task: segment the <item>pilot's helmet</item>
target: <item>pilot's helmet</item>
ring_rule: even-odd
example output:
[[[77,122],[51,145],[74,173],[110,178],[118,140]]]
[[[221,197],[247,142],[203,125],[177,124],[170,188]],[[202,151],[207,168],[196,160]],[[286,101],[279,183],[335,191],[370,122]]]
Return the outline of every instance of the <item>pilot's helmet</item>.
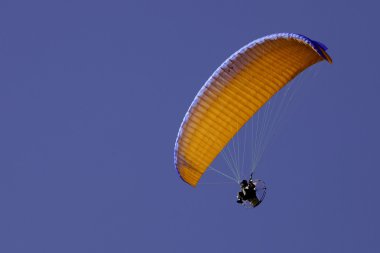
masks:
[[[242,180],[240,184],[241,187],[246,187],[248,184],[247,180]]]

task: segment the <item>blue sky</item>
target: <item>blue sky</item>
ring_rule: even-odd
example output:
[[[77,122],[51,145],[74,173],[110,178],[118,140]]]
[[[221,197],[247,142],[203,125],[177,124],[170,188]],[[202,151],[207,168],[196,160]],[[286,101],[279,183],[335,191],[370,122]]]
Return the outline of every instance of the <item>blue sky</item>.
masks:
[[[380,206],[378,196],[380,123],[379,114],[379,63],[378,4],[373,1],[185,1],[12,1],[2,0],[0,7],[0,252],[225,252],[247,251],[254,252],[379,252]],[[235,204],[236,185],[202,185],[194,189],[180,181],[173,164],[174,142],[182,119],[194,96],[213,71],[231,54],[254,39],[277,32],[292,32],[304,34],[327,45],[335,64],[322,63],[317,66],[318,76],[306,80],[280,133],[264,155],[256,174],[268,184],[268,195],[263,205],[254,210],[241,208]]]

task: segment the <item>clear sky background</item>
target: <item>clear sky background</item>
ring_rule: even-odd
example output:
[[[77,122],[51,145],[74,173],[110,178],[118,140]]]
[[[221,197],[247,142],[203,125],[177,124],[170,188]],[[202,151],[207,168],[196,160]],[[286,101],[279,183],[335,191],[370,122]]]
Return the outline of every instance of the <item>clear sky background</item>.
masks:
[[[0,5],[0,252],[56,253],[113,252],[380,252],[379,182],[380,174],[379,149],[380,134],[379,7],[376,1],[282,1],[141,1],[82,1],[33,1],[1,0]],[[307,79],[281,132],[267,151],[257,171],[258,176],[267,182],[269,189],[265,202],[257,209],[240,208],[235,202],[237,185],[202,185],[194,189],[180,180],[173,164],[173,149],[179,126],[188,107],[199,89],[216,68],[232,53],[254,39],[276,32],[292,32],[304,34],[327,45],[335,64],[319,63],[317,77]]]

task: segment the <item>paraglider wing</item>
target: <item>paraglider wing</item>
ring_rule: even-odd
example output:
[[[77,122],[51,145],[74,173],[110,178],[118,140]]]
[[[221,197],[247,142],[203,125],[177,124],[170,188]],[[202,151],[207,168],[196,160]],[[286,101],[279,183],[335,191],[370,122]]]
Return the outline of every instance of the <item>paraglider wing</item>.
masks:
[[[322,44],[301,35],[289,33],[282,33],[267,36],[252,42],[235,53],[222,64],[207,81],[198,93],[187,112],[180,127],[175,145],[174,156],[175,165],[181,178],[190,185],[196,186],[202,175],[225,146],[248,120],[276,93],[301,72],[310,66],[320,61],[325,60],[331,63],[331,59],[326,52],[327,48]]]

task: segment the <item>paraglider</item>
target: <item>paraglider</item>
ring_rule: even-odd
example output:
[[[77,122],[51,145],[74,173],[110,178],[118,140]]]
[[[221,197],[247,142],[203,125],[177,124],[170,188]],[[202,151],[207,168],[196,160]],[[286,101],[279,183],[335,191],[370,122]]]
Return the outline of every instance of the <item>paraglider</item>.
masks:
[[[235,201],[239,204],[244,204],[247,206],[252,207],[256,207],[264,200],[266,192],[266,187],[264,182],[260,180],[255,180],[255,182],[252,178],[252,173],[249,180],[250,181],[244,180],[243,179],[240,183],[241,190],[238,192],[237,197],[237,201]]]
[[[175,144],[174,153],[174,164],[182,180],[195,187],[202,176],[217,156],[253,115],[279,91],[296,76],[310,66],[323,60],[332,63],[330,56],[326,53],[327,47],[321,43],[302,35],[291,33],[280,33],[263,37],[250,43],[239,50],[231,56],[213,73],[200,90],[191,104],[184,118],[179,130]],[[255,201],[254,207],[258,205],[263,201],[254,196],[256,186],[247,187],[248,197],[244,194],[238,199],[238,203],[245,201],[244,198]],[[251,183],[255,182],[251,179]]]

